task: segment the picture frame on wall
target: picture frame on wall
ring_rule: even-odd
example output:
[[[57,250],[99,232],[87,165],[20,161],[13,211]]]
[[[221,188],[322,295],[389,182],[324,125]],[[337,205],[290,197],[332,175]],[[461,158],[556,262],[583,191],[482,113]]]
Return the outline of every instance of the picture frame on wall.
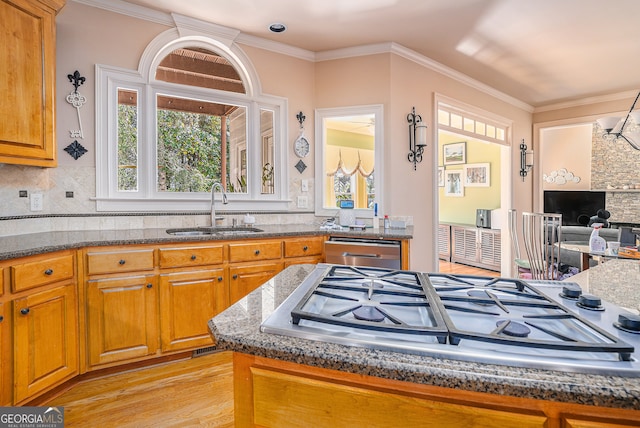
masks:
[[[445,183],[445,179],[444,174],[445,170],[444,167],[440,166],[438,168],[438,187],[444,187]]]
[[[464,187],[490,187],[490,163],[476,163],[474,164],[468,164],[464,165],[463,169],[464,173]]]
[[[445,170],[445,196],[460,197],[464,196],[463,169],[459,169],[457,170]]]
[[[457,143],[443,144],[443,164],[446,165],[462,164],[466,163],[466,142],[459,142]]]

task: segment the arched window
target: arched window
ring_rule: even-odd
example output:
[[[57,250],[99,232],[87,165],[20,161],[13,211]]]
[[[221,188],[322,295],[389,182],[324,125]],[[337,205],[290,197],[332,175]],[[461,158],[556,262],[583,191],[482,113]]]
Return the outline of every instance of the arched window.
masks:
[[[259,94],[259,85],[249,62],[237,47],[228,48],[212,39],[168,37],[164,35],[149,45],[142,59],[138,72],[101,65],[97,66],[98,97],[97,102],[97,210],[127,211],[184,210],[207,209],[213,183],[219,182],[229,194],[228,210],[287,208],[286,135],[286,100]]]

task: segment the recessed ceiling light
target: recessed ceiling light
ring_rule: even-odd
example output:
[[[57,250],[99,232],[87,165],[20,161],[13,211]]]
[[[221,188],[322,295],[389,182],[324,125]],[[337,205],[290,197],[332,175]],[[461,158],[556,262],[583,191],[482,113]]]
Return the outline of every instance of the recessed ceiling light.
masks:
[[[287,27],[284,24],[280,23],[274,23],[269,26],[269,30],[274,33],[281,33],[285,31],[286,31]]]

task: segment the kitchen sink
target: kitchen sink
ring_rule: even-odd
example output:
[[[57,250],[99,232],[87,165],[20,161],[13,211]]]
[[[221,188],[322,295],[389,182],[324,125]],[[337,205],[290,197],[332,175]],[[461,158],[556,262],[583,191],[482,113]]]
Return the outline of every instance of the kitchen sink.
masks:
[[[250,234],[260,232],[264,230],[253,227],[197,227],[195,228],[181,228],[167,229],[167,234],[178,236],[200,236],[217,235],[230,236]]]

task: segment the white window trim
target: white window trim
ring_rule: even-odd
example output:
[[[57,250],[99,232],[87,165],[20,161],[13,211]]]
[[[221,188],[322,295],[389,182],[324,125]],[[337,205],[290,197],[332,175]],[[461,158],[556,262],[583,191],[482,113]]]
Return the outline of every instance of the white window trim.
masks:
[[[158,192],[156,188],[156,170],[150,166],[156,164],[156,131],[155,104],[156,94],[163,93],[237,105],[247,108],[247,139],[249,147],[247,154],[247,181],[249,193],[228,193],[230,204],[217,206],[218,211],[250,210],[254,211],[283,210],[290,208],[289,190],[287,136],[288,103],[284,98],[254,93],[260,86],[251,64],[236,46],[229,48],[225,44],[212,39],[199,36],[179,37],[176,30],[169,30],[159,36],[150,43],[141,59],[138,71],[96,64],[96,211],[178,211],[209,210],[211,198],[210,192],[178,193]],[[181,46],[201,46],[221,53],[236,66],[247,89],[247,94],[239,94],[202,88],[171,84],[153,79],[155,68],[164,55]],[[138,91],[139,122],[138,126],[139,156],[139,187],[137,192],[118,192],[117,187],[117,88],[125,88]],[[274,194],[261,194],[261,152],[260,109],[274,111],[274,162],[277,166],[274,170]]]

